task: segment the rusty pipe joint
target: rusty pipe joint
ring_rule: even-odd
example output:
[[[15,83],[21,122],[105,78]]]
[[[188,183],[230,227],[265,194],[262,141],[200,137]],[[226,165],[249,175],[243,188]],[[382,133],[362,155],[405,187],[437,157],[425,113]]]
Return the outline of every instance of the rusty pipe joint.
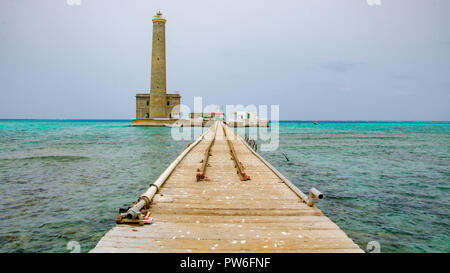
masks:
[[[241,174],[241,178],[240,179],[241,181],[245,181],[250,180],[250,176],[249,176],[244,172],[239,173]]]
[[[205,179],[205,177],[204,172],[198,172],[196,176],[196,180],[197,182],[201,180]]]
[[[140,212],[135,206],[131,208],[127,211],[126,218],[130,220],[133,220],[137,218]]]
[[[309,190],[309,195],[306,203],[307,203],[308,206],[314,206],[315,202],[318,200],[323,199],[324,195],[319,191],[315,188],[314,187]]]
[[[138,200],[126,213],[126,218],[132,220],[136,219],[139,215],[142,208],[148,208],[150,202],[149,198],[145,196],[141,196]]]

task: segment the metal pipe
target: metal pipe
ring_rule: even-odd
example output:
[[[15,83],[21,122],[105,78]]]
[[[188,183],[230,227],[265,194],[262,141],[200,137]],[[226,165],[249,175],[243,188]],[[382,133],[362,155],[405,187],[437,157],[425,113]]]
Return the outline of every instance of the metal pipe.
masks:
[[[129,219],[136,219],[139,214],[141,209],[145,207],[148,207],[154,195],[180,162],[186,155],[188,153],[200,142],[210,129],[206,130],[196,141],[185,149],[166,169],[151,185],[144,194],[141,195],[137,203],[132,206],[127,212],[126,217]]]
[[[146,202],[144,199],[141,199],[141,200],[127,211],[126,217],[131,220],[137,218],[138,214],[140,213],[140,209],[145,206]]]
[[[217,128],[217,123],[215,123],[213,139],[210,142],[204,153],[204,157],[202,161],[202,166],[198,173],[196,175],[196,179],[197,181],[204,180],[208,180],[208,179],[205,175],[207,165],[210,153],[210,150],[215,140]]]
[[[308,200],[307,204],[310,206],[313,206],[317,199],[323,199],[323,194],[315,188],[314,187],[310,189],[309,193]]]
[[[310,192],[310,193],[314,198],[323,199],[323,194],[315,188],[313,188],[315,187],[311,188],[309,192]]]
[[[226,139],[229,147],[231,151],[232,155],[238,169],[238,171],[241,176],[241,181],[251,180],[250,179],[250,177],[245,173],[244,168],[242,164],[239,160],[237,154],[231,141],[227,136],[225,126],[222,127]]]

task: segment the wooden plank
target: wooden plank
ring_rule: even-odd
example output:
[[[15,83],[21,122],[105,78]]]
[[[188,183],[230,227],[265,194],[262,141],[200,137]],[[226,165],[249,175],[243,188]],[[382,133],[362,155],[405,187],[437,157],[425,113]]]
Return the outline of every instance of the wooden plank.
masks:
[[[289,250],[290,252],[327,249],[326,251],[333,249],[335,251],[341,249],[351,249],[353,245],[353,241],[340,239],[332,240],[330,239],[318,241],[313,243],[307,240],[264,240],[264,241],[252,239],[244,240],[219,240],[175,239],[162,239],[158,240],[152,239],[136,239],[126,238],[126,240],[116,240],[121,238],[112,237],[107,240],[103,240],[99,246],[102,247],[113,247],[140,248],[150,252],[156,252],[173,249],[196,250],[204,252],[208,252],[212,250],[226,252],[255,251],[274,251]]]
[[[311,216],[318,215],[322,215],[321,211],[317,211],[305,209],[285,209],[287,210],[275,209],[223,209],[225,210],[209,209],[183,208],[179,209],[167,208],[165,209],[157,207],[153,207],[151,216],[154,218],[159,214],[166,214],[170,213],[175,214],[201,215],[213,215],[228,216],[232,215],[249,216],[304,216],[306,215]]]
[[[178,214],[179,215],[171,214],[157,214],[159,221],[164,222],[196,223],[261,223],[265,224],[276,223],[281,224],[286,223],[286,224],[319,223],[324,222],[336,225],[325,216],[244,216],[246,217],[238,216],[230,216],[222,217],[224,216],[202,215],[195,215],[197,216]]]

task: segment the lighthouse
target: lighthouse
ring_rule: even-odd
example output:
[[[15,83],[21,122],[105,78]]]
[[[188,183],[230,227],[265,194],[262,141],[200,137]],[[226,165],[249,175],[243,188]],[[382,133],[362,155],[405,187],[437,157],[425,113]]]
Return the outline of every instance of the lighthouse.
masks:
[[[181,96],[178,94],[167,94],[166,79],[166,46],[165,31],[166,21],[161,12],[157,12],[152,20],[153,24],[152,46],[151,65],[150,93],[136,94],[136,119],[133,123],[134,125],[161,126],[163,123],[159,121],[173,121],[178,114],[177,107],[180,103]]]
[[[167,97],[166,88],[166,65],[165,42],[165,28],[166,20],[159,11],[153,18],[153,33],[152,48],[151,71],[150,105],[149,114],[150,118],[166,118],[166,101]]]

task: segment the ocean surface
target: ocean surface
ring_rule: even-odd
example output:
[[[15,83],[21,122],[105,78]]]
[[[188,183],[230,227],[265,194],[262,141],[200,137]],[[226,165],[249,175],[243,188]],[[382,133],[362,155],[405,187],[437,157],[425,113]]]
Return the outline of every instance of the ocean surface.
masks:
[[[317,206],[339,226],[364,250],[370,241],[378,241],[382,252],[450,252],[450,122],[320,122],[316,125],[309,121],[301,122],[288,121],[279,124],[279,148],[273,151],[260,151],[263,156],[306,193],[312,186],[317,188],[327,196]],[[131,121],[92,121],[0,120],[0,252],[69,252],[68,241],[78,241],[82,252],[88,252],[106,232],[115,225],[114,219],[121,205],[133,202],[179,153],[189,141],[176,141],[171,139],[171,128],[140,128],[127,126]]]

